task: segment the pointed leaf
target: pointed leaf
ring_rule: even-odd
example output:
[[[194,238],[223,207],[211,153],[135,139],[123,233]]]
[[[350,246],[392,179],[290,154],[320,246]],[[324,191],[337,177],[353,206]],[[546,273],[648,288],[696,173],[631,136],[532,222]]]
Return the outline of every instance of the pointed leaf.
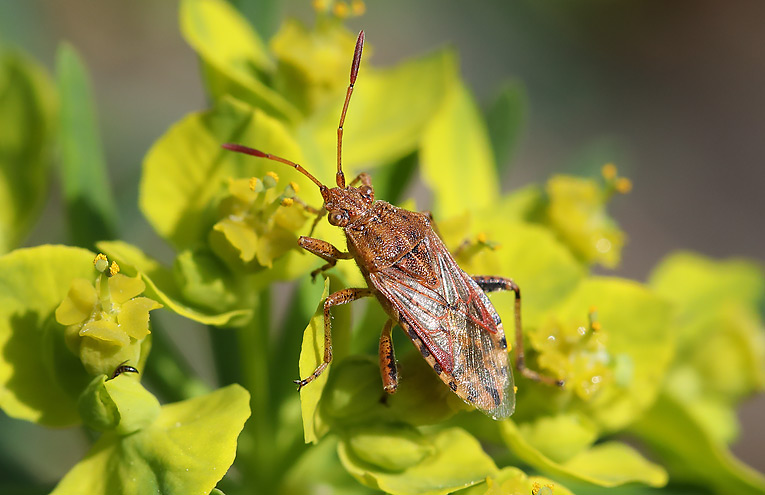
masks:
[[[666,394],[662,394],[653,406],[631,429],[656,452],[667,467],[674,481],[691,483],[708,487],[720,494],[734,493],[738,495],[752,495],[765,493],[765,476],[737,459],[724,444],[718,441],[701,426],[683,403]]]
[[[117,216],[116,208],[109,184],[102,143],[98,129],[97,114],[88,72],[76,50],[70,44],[61,44],[57,56],[58,85],[61,99],[59,136],[61,151],[62,182],[67,211],[69,232],[73,242],[84,247],[92,247],[97,240],[113,238]]]
[[[275,162],[243,155],[222,149],[221,145],[228,142],[241,142],[299,162],[303,155],[285,126],[273,118],[238,101],[226,99],[210,111],[189,115],[174,126],[152,146],[144,161],[139,200],[142,211],[157,232],[172,243],[177,249],[196,248],[201,242],[206,244],[208,234],[218,219],[217,204],[228,190],[228,178],[263,177],[266,172],[275,170],[284,183],[295,182],[306,195],[304,199],[311,203],[318,203],[319,196],[315,184],[295,170]]]
[[[638,482],[653,486],[663,486],[667,481],[667,474],[661,467],[648,461],[635,450],[625,444],[614,442],[600,444],[585,450],[563,463],[556,462],[546,456],[526,441],[513,420],[505,420],[500,425],[501,433],[505,441],[523,461],[546,473],[559,477],[585,482],[604,487],[614,487],[629,483]]]
[[[49,174],[55,117],[56,95],[48,76],[40,66],[22,54],[0,48],[0,122],[4,123],[0,138],[0,254],[7,252],[21,242],[41,210],[48,195]]]
[[[235,458],[237,438],[249,414],[249,394],[240,386],[232,385],[206,395],[162,407],[158,418],[149,426],[128,436],[105,432],[86,456],[65,476],[53,491],[53,495],[63,495],[87,493],[93,495],[113,495],[143,493],[161,493],[165,495],[179,495],[208,494],[223,477]]]
[[[259,71],[271,71],[274,67],[262,42],[243,17],[225,0],[184,0],[181,4],[180,16],[181,30],[186,41],[196,50],[203,62],[208,89],[215,99],[221,99],[228,94],[260,108],[268,114],[294,122],[298,121],[300,117],[298,110],[275,91],[267,86],[258,75]]]
[[[493,205],[499,199],[499,184],[494,158],[485,123],[469,90],[461,83],[453,85],[440,111],[433,118],[423,138],[421,156],[423,178],[434,194],[434,214],[444,219],[467,211],[477,211]]]
[[[42,246],[17,250],[0,258],[0,406],[9,416],[51,426],[67,426],[80,423],[75,400],[91,379],[85,371],[79,359],[65,344],[65,328],[54,320],[54,311],[67,295],[73,279],[93,279],[96,273],[93,267],[94,254],[84,249],[61,246]]]
[[[299,377],[309,377],[323,361],[324,345],[324,327],[323,304],[329,294],[329,287],[330,281],[327,277],[324,282],[324,290],[322,294],[321,301],[303,334],[299,364]],[[304,438],[306,443],[316,443],[326,431],[326,427],[317,416],[317,407],[331,370],[327,367],[322,375],[300,390],[301,409],[303,421]]]
[[[497,472],[496,466],[491,458],[483,450],[478,441],[466,432],[458,428],[452,428],[429,435],[426,440],[430,443],[432,453],[423,458],[421,462],[408,466],[402,471],[389,471],[362,460],[353,451],[345,440],[339,444],[338,451],[341,460],[346,469],[363,484],[394,495],[442,495],[481,482],[488,476]]]
[[[457,72],[455,57],[451,51],[442,50],[386,70],[374,70],[362,65],[347,113],[343,142],[343,164],[346,176],[350,178],[377,165],[403,157],[416,149],[428,125],[432,121],[443,104],[450,87],[456,84]],[[298,130],[299,139],[312,169],[332,171],[336,166],[336,145],[338,121],[343,105],[345,91],[338,92],[337,97],[329,101],[307,120]]]
[[[504,84],[488,110],[486,116],[487,125],[490,139],[494,153],[499,174],[508,169],[509,164],[519,143],[523,126],[527,115],[528,99],[524,85],[518,81],[511,81]]]
[[[534,494],[534,489],[547,487],[551,489],[547,494],[562,495],[573,495],[570,490],[558,483],[554,482],[550,479],[538,476],[528,476],[519,469],[514,467],[506,467],[496,474],[487,478],[486,483],[476,485],[467,489],[456,492],[460,495],[523,495]],[[546,495],[541,490],[535,495]]]

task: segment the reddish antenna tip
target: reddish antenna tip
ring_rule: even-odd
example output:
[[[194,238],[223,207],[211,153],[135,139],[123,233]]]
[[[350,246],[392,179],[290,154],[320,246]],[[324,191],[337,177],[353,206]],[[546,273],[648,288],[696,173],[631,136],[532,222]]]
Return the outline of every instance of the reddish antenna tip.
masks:
[[[222,145],[223,148],[229,150],[242,153],[247,154],[258,157],[267,157],[267,154],[261,151],[241,145],[232,143],[227,143]]]
[[[351,84],[355,84],[355,81],[358,73],[362,52],[365,36],[363,29],[359,34],[356,43],[354,53],[353,62],[351,67],[350,80]]]

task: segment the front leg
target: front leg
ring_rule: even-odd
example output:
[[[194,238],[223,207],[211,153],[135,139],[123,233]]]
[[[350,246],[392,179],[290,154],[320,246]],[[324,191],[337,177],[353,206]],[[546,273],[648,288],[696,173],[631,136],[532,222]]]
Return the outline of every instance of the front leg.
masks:
[[[530,379],[543,382],[552,385],[563,386],[565,382],[543,375],[536,371],[529,369],[525,364],[525,358],[521,320],[521,298],[520,289],[510,278],[487,276],[474,276],[473,279],[483,291],[487,293],[502,290],[514,291],[515,295],[515,330],[516,344],[514,349],[516,362],[516,367],[522,375]]]
[[[323,362],[315,369],[313,373],[306,378],[294,381],[298,386],[298,390],[320,376],[322,373],[332,361],[331,319],[330,308],[333,306],[348,303],[363,297],[367,297],[373,295],[373,290],[366,288],[347,288],[336,292],[330,295],[325,301],[323,306],[324,320],[324,351]]]
[[[328,242],[318,239],[309,237],[301,236],[297,242],[301,247],[327,261],[328,263],[310,273],[313,280],[319,274],[335,266],[338,259],[352,259],[352,254],[343,252]]]

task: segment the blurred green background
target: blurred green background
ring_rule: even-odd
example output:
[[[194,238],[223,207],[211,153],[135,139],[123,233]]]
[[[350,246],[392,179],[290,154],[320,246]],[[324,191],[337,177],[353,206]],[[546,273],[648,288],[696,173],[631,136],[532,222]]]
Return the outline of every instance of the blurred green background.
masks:
[[[369,0],[365,16],[349,20],[350,27],[365,30],[370,48],[365,54],[376,65],[388,65],[449,42],[460,54],[463,74],[482,102],[490,101],[498,87],[510,78],[525,84],[529,99],[526,127],[503,183],[507,189],[545,180],[552,172],[586,172],[612,160],[634,183],[633,192],[614,201],[611,210],[629,237],[618,274],[642,280],[666,252],[685,247],[714,257],[745,256],[765,262],[765,196],[761,193],[765,182],[765,29],[765,4],[757,0],[724,3],[709,0],[665,2],[652,1],[540,0],[466,2],[435,0]],[[63,39],[72,43],[82,55],[92,75],[104,145],[120,217],[121,237],[168,262],[170,253],[138,212],[137,197],[141,162],[150,144],[185,114],[206,107],[195,56],[179,36],[176,2],[143,0],[124,2],[0,0],[0,42],[24,49],[52,72],[56,48]],[[75,433],[46,430],[0,417],[0,444],[23,442],[28,446],[17,459],[1,459],[0,473],[21,465],[48,481],[56,481],[82,454],[87,443]],[[758,470],[765,471],[765,431],[760,426],[765,409],[763,396],[740,409],[744,435],[734,447],[734,452]],[[311,22],[313,15],[308,0],[239,2],[239,6],[267,38],[286,14]],[[67,242],[59,191],[54,184],[44,215],[24,245]],[[34,449],[42,441],[56,441],[55,449]],[[189,347],[204,346],[204,336]],[[0,129],[14,124],[2,121]]]

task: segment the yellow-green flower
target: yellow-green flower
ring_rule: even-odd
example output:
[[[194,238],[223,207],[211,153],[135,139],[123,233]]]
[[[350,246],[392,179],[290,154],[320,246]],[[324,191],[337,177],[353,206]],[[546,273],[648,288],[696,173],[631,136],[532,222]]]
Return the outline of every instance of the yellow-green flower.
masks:
[[[304,208],[295,204],[295,197],[298,187],[295,183],[288,184],[281,193],[277,193],[275,187],[278,182],[278,175],[270,171],[261,179],[229,179],[228,194],[221,202],[219,208],[220,220],[214,225],[210,235],[210,243],[216,254],[233,267],[257,270],[263,267],[271,267],[274,260],[297,246],[297,237],[295,232],[304,225],[308,217]]]
[[[533,347],[539,354],[537,359],[540,367],[545,370],[549,370],[554,377],[565,380],[567,388],[571,390],[582,400],[590,400],[604,386],[611,383],[614,378],[614,360],[608,350],[608,333],[602,329],[598,322],[585,323],[583,317],[582,321],[562,323],[554,320],[528,334]]]
[[[112,276],[102,273],[93,284],[87,280],[79,278],[72,281],[68,294],[55,311],[56,319],[60,324],[67,326],[66,335],[67,344],[72,351],[79,356],[88,372],[93,375],[102,374],[110,375],[117,366],[124,361],[137,363],[141,353],[141,344],[149,333],[149,311],[163,307],[158,302],[145,297],[138,297],[145,289],[145,285],[139,276],[131,277],[118,273],[119,267],[113,262],[108,271]],[[95,260],[96,267],[106,272],[106,265],[100,255]]]
[[[627,178],[617,176],[616,167],[609,163],[601,170],[605,181],[605,186],[594,180],[562,175],[556,175],[549,179],[546,186],[548,201],[545,220],[557,234],[572,250],[575,254],[587,263],[598,263],[611,269],[620,263],[621,250],[625,241],[625,235],[607,213],[606,205],[614,193],[628,193],[631,189],[631,182]]]

